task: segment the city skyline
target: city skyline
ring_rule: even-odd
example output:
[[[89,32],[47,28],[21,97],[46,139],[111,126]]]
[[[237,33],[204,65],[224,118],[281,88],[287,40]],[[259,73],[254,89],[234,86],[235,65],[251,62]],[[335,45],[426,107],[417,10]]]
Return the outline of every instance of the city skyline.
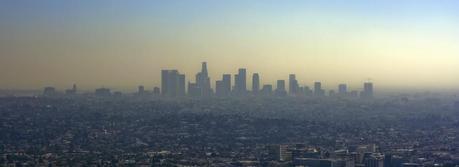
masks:
[[[306,84],[299,84],[295,74],[289,74],[289,81],[281,79],[277,80],[276,89],[273,90],[273,85],[269,83],[265,83],[261,82],[261,78],[259,73],[253,73],[251,81],[252,88],[247,87],[248,80],[247,75],[247,69],[240,67],[232,82],[231,74],[221,74],[221,80],[215,79],[215,88],[211,84],[212,80],[208,74],[207,62],[201,62],[201,70],[195,76],[194,82],[190,79],[187,80],[186,74],[181,74],[178,69],[161,69],[161,86],[154,86],[152,90],[147,90],[144,85],[138,85],[136,95],[151,95],[165,97],[233,97],[256,96],[277,96],[281,97],[290,96],[295,96],[299,97],[310,96],[321,97],[328,96],[333,97],[337,96],[342,97],[353,97],[370,98],[374,97],[374,84],[370,81],[365,81],[362,88],[348,90],[347,83],[341,83],[334,88],[327,89],[322,87],[322,82],[316,81],[310,86]],[[72,96],[83,93],[86,94],[90,92],[79,92],[75,83],[71,89],[67,89],[63,92],[58,91],[54,86],[48,86],[43,89],[43,95],[48,96],[63,95],[63,94]],[[118,91],[112,92],[111,88],[101,87],[95,89],[94,94],[102,96],[115,95],[120,95],[124,92]]]
[[[52,0],[36,2],[17,0],[2,2],[0,13],[2,24],[0,31],[0,89],[35,89],[51,85],[63,89],[74,83],[89,89],[105,86],[122,90],[133,90],[139,85],[160,85],[160,70],[173,68],[188,76],[194,75],[201,68],[190,62],[209,61],[209,78],[219,78],[222,73],[237,73],[237,67],[246,68],[249,76],[253,70],[262,75],[263,82],[275,85],[278,79],[288,79],[288,74],[294,73],[301,84],[322,81],[327,89],[345,81],[351,87],[355,87],[369,78],[378,83],[378,90],[392,89],[403,90],[411,89],[422,90],[457,90],[459,83],[459,41],[458,2],[449,0],[431,1],[427,0],[415,1],[334,1],[250,1],[138,1],[134,3],[119,1],[93,1],[63,2]],[[247,87],[252,87],[249,81]]]

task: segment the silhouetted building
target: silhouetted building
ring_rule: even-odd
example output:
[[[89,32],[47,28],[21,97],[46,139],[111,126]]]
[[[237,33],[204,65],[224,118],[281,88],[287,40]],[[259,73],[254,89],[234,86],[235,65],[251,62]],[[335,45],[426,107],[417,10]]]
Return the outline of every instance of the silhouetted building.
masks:
[[[202,67],[201,72],[199,72],[196,76],[196,85],[197,87],[200,91],[200,96],[204,96],[207,97],[212,95],[212,93],[213,93],[211,88],[209,74],[208,76],[207,64],[206,62],[202,62]]]
[[[339,95],[343,96],[346,95],[347,95],[347,85],[345,84],[339,84],[338,87],[338,91]]]
[[[261,94],[265,96],[271,96],[273,92],[273,86],[269,84],[265,85],[263,85],[263,88],[261,90]]]
[[[221,80],[217,81],[216,82],[216,86],[215,88],[217,97],[218,96],[224,96],[224,88],[223,81],[219,81]]]
[[[161,94],[164,96],[174,97],[177,96],[181,96],[185,95],[185,75],[180,74],[177,70],[162,70],[162,77]]]
[[[57,94],[57,92],[55,88],[53,87],[45,87],[43,93],[44,96],[53,96]]]
[[[289,94],[292,95],[297,95],[299,91],[299,87],[298,82],[296,79],[296,78],[295,74],[290,74],[289,77]]]
[[[143,95],[146,94],[145,89],[143,85],[139,85],[141,86],[138,86],[138,90],[137,94],[139,95]]]
[[[95,95],[100,96],[110,96],[111,94],[111,90],[107,88],[99,88],[95,90]]]
[[[216,95],[219,96],[229,96],[231,92],[231,75],[229,74],[225,74],[222,76],[222,80],[216,81]]]
[[[72,89],[67,89],[65,92],[66,95],[75,95],[77,92],[77,88],[76,84],[73,84]]]
[[[277,83],[277,87],[275,91],[275,94],[278,96],[285,96],[287,94],[285,86],[285,80],[278,80]]]
[[[258,95],[260,90],[260,80],[259,75],[258,73],[254,73],[252,79],[252,92],[254,95]]]
[[[223,95],[226,96],[230,95],[231,93],[231,75],[229,74],[224,74],[222,77],[223,91]]]
[[[180,96],[184,96],[186,95],[185,84],[186,83],[185,80],[185,76],[184,74],[180,74],[179,76],[178,74],[178,80],[177,95]]]
[[[321,82],[315,82],[314,85],[314,95],[317,96],[323,96],[325,95],[325,91],[323,90],[321,86]]]
[[[234,93],[237,95],[245,95],[247,93],[246,78],[246,69],[244,69],[242,68],[238,70],[238,73],[239,74],[235,75],[235,82]]]
[[[361,97],[364,98],[369,98],[373,97],[373,83],[369,82],[365,82],[364,84],[364,88],[362,92],[361,93]]]

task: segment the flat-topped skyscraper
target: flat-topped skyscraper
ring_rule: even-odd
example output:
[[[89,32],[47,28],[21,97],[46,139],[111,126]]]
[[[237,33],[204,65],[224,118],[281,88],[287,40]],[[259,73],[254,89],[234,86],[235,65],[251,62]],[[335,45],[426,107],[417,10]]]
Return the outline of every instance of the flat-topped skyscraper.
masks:
[[[339,84],[338,87],[338,94],[344,96],[342,95],[347,95],[347,85],[345,84]]]
[[[259,75],[258,73],[254,73],[252,77],[252,92],[254,95],[258,95],[260,90],[260,80]]]
[[[185,75],[179,73],[178,70],[162,70],[161,93],[164,96],[174,97],[177,96],[181,96],[185,95]]]
[[[292,95],[297,95],[299,90],[298,80],[297,82],[296,77],[296,75],[294,74],[290,74],[289,77],[289,94]]]
[[[361,97],[364,98],[369,98],[373,97],[374,93],[373,92],[373,83],[371,82],[365,82],[364,85],[363,91],[361,93]]]
[[[279,96],[285,96],[287,94],[285,84],[285,80],[277,80],[277,87],[275,91],[275,94]]]
[[[237,95],[242,95],[246,94],[247,90],[246,81],[246,69],[242,68],[240,68],[237,75],[235,75],[235,82],[234,93]]]
[[[325,91],[322,89],[322,85],[321,82],[315,82],[314,85],[314,95],[317,96],[323,96],[325,95]]]

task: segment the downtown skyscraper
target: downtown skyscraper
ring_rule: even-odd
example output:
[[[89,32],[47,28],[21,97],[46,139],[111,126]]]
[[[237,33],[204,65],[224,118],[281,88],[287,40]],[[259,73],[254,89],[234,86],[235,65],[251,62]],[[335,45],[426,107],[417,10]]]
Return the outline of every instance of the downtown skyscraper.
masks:
[[[162,70],[161,75],[162,79],[161,84],[161,94],[164,96],[174,97],[177,96],[183,96],[186,94],[185,91],[185,75],[179,73],[178,70]]]
[[[258,95],[260,90],[260,78],[258,73],[254,73],[252,77],[252,92],[254,95]]]
[[[242,68],[241,67],[238,71],[238,74],[235,75],[235,85],[233,91],[235,95],[245,95],[247,92],[246,69]]]

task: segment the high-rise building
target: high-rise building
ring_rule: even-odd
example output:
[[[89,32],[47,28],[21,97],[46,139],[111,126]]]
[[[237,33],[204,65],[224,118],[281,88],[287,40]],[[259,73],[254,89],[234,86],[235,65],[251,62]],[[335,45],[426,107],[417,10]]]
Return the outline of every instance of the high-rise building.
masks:
[[[338,87],[338,94],[342,96],[347,95],[347,85],[345,84],[339,84]]]
[[[317,96],[323,96],[325,95],[325,91],[323,90],[321,86],[321,82],[315,82],[314,85],[314,95]]]
[[[364,98],[369,98],[373,97],[373,83],[371,82],[365,82],[364,84],[364,88],[362,92],[361,93],[361,97]]]
[[[179,96],[184,96],[186,95],[185,84],[185,76],[184,74],[180,74],[178,75],[177,94]]]
[[[237,75],[235,75],[235,82],[234,93],[237,95],[242,95],[246,94],[247,90],[246,81],[246,69],[242,68],[240,68]]]
[[[206,62],[202,62],[202,67],[201,72],[199,72],[196,76],[196,85],[200,91],[200,96],[211,96],[212,92],[211,86],[210,84],[210,80],[207,69],[207,64]]]
[[[230,95],[231,91],[231,75],[229,74],[223,74],[222,79],[223,91],[223,95],[226,96]]]
[[[258,73],[254,73],[252,79],[252,92],[254,95],[258,95],[259,94],[260,86],[260,80],[259,75]]]
[[[277,80],[277,87],[275,93],[278,96],[285,96],[287,94],[285,86],[285,80]]]
[[[141,86],[138,86],[138,90],[137,94],[142,95],[144,95],[146,93],[143,85],[139,85]]]
[[[299,90],[298,80],[297,82],[295,74],[290,74],[289,77],[289,94],[292,95],[297,95]]]
[[[263,88],[261,90],[261,94],[265,96],[271,96],[273,91],[273,86],[269,84],[265,85],[263,85]]]
[[[185,95],[185,75],[180,74],[177,70],[162,70],[161,92],[163,96],[175,97],[176,96],[181,96]]]
[[[217,81],[216,82],[216,86],[215,88],[216,92],[215,92],[217,96],[224,96],[224,92],[225,92],[224,88],[223,81],[219,81],[221,80]]]

